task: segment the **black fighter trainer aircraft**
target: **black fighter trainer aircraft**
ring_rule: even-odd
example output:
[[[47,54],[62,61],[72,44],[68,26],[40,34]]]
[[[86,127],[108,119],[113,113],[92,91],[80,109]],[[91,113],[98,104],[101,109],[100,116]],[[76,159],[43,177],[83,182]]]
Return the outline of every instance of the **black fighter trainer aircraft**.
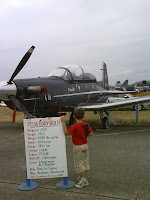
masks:
[[[28,60],[32,53],[35,47],[33,45],[24,56],[18,65],[16,69],[12,75],[9,81],[0,82],[0,98],[9,108],[14,109],[14,107],[21,111],[30,119],[32,114],[37,117],[45,117],[58,116],[58,112],[72,112],[70,119],[70,124],[73,120],[73,113],[74,107],[82,107],[86,110],[95,111],[99,111],[102,122],[104,128],[108,128],[108,118],[102,116],[104,111],[107,115],[107,110],[115,107],[119,107],[131,104],[136,104],[142,102],[150,101],[150,96],[138,98],[131,100],[113,103],[106,103],[107,98],[110,93],[116,93],[116,91],[110,91],[106,90],[98,85],[95,76],[88,72],[80,66],[76,65],[72,65],[64,66],[58,68],[51,73],[48,77],[42,78],[19,79],[13,80],[16,76],[24,66]],[[117,91],[117,93],[123,93],[123,91]],[[113,121],[110,116],[108,117]]]

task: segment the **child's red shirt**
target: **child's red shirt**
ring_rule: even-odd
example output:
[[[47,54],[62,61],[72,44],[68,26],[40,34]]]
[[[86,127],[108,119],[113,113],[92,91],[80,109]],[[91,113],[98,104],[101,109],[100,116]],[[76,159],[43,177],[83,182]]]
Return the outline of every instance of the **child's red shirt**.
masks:
[[[88,132],[91,133],[92,131],[88,123],[84,122],[79,123],[79,122],[71,126],[68,130],[68,131],[72,136],[72,140],[73,144],[78,145],[82,145],[87,143],[86,134],[84,126],[87,125],[88,125]]]

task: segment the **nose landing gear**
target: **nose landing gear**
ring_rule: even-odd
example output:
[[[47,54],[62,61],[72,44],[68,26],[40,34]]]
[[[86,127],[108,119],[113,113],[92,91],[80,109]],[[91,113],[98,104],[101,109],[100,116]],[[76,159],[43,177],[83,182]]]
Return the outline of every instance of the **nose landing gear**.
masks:
[[[109,129],[109,122],[107,117],[103,117],[105,118],[101,118],[102,128],[105,129]]]

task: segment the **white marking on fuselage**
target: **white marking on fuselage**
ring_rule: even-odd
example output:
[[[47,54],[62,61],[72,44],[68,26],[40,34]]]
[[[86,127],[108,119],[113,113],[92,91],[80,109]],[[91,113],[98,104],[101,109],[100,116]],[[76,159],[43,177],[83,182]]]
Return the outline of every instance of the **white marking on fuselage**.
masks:
[[[41,98],[32,98],[28,99],[23,99],[26,101],[30,101],[39,99]]]
[[[74,92],[75,90],[74,86],[73,88],[68,88],[68,92]]]
[[[61,97],[74,96],[82,95],[86,95],[87,93],[87,95],[92,94],[102,94],[102,92],[100,91],[89,91],[91,92],[87,92],[77,93],[67,94],[57,95],[53,96],[54,98]]]

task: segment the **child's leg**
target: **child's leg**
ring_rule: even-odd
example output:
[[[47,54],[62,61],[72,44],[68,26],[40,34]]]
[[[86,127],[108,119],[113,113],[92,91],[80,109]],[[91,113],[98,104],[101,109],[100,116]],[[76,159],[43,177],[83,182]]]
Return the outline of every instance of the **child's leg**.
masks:
[[[76,184],[75,185],[76,188],[82,188],[90,185],[89,184],[89,183],[86,178],[86,170],[80,173],[81,176],[79,182]]]
[[[82,178],[86,178],[86,171],[81,172],[80,174]]]
[[[86,170],[80,173],[78,178],[77,179],[79,182],[82,178],[86,179]]]
[[[78,145],[77,147],[77,145],[73,147],[73,157],[74,165],[76,173],[81,175],[82,177],[81,172],[85,173],[84,172],[85,170],[84,163],[84,158],[83,145]],[[84,174],[83,175],[84,177]]]

